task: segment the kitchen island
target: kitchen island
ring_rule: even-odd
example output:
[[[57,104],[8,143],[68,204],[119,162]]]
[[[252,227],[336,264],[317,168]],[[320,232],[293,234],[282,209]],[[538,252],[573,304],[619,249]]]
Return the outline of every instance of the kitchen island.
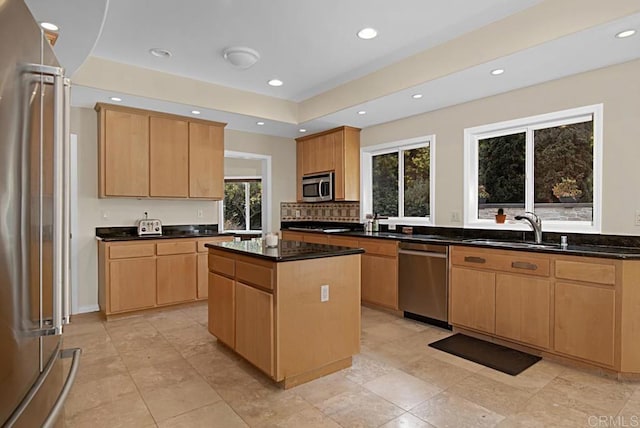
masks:
[[[360,255],[363,249],[281,240],[276,248],[267,247],[259,240],[208,244],[209,330],[218,339],[277,382],[285,389],[351,366],[352,356],[359,352],[360,336]]]

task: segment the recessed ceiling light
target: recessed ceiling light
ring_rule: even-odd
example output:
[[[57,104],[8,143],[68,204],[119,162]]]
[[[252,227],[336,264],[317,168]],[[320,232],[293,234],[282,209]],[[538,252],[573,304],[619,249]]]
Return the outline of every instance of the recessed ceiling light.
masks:
[[[618,33],[617,33],[615,37],[620,38],[624,38],[629,37],[635,34],[636,32],[636,30],[630,29],[628,30],[622,31]]]
[[[362,110],[357,112],[359,113],[357,114],[361,115],[365,115],[366,113],[366,111]]]
[[[503,69],[495,69],[491,71],[491,74],[495,76],[503,74],[506,71]]]
[[[362,39],[367,40],[375,38],[378,35],[377,30],[374,29],[369,27],[370,28],[364,28],[360,30],[357,34],[358,37]]]
[[[55,24],[48,22],[41,22],[40,25],[43,29],[51,31],[58,31],[59,29],[59,27]]]
[[[119,97],[117,97],[113,96],[115,97],[110,97],[110,100],[116,102],[120,102],[123,100]]]
[[[414,99],[419,99],[423,97],[423,95],[418,93],[419,94],[413,94],[412,97]]]
[[[298,130],[300,131],[299,132],[303,133],[307,132],[307,130],[303,128],[302,128]]]
[[[271,86],[278,87],[283,85],[283,83],[281,80],[277,79],[272,79],[268,81],[268,84]]]
[[[191,113],[195,115],[200,115],[201,113],[200,111],[196,110],[192,110]]]
[[[257,121],[259,122],[256,122],[257,125],[262,126],[266,123],[262,121]]]
[[[163,58],[167,58],[172,56],[171,52],[165,49],[157,48],[151,48],[153,49],[149,49],[149,53],[154,56]]]

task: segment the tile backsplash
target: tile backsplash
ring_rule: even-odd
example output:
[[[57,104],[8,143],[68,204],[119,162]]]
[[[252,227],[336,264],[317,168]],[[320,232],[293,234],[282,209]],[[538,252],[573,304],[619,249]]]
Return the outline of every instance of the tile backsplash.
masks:
[[[281,202],[281,221],[324,221],[347,222],[360,222],[360,206],[359,202],[341,202],[319,203],[309,203]],[[296,215],[299,210],[299,216]]]

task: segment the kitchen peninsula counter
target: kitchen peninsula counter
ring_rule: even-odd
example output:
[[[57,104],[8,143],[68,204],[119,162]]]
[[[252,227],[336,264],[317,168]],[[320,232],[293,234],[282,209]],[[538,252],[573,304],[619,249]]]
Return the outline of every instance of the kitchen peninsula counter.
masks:
[[[261,239],[251,241],[208,244],[209,330],[220,341],[232,349],[285,388],[297,385],[350,366],[353,355],[359,353],[360,333],[360,256],[362,249],[281,240],[276,248],[266,247]]]

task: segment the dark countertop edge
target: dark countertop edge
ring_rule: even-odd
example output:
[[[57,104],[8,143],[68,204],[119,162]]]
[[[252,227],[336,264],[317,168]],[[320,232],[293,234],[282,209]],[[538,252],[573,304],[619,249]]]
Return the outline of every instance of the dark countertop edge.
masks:
[[[448,237],[444,236],[436,238],[421,238],[420,235],[410,235],[393,232],[366,232],[360,231],[329,233],[311,230],[303,233],[315,233],[333,236],[352,236],[373,239],[378,239],[397,240],[403,242],[428,243],[430,244],[453,245],[488,248],[500,250],[531,252],[577,256],[617,259],[625,259],[629,260],[640,259],[640,248],[635,253],[615,252],[615,248],[603,246],[593,246],[593,250],[587,245],[575,246],[569,245],[567,249],[555,248],[519,248],[500,245],[483,244],[470,242],[464,242],[463,238]],[[296,230],[291,232],[301,232]],[[508,240],[503,240],[503,242],[508,242]]]
[[[284,262],[333,257],[348,255],[361,254],[365,252],[362,248],[355,248],[341,247],[344,249],[325,253],[318,253],[302,254],[294,256],[286,256],[282,257],[278,256],[272,256],[244,251],[240,249],[230,248],[218,245],[206,243],[204,247],[217,249],[242,255],[249,257],[254,257],[279,263]],[[316,245],[324,245],[322,244],[313,244]]]
[[[102,241],[106,242],[129,241],[138,241],[160,239],[187,239],[206,238],[222,236],[234,236],[234,233],[216,233],[214,234],[201,234],[179,235],[153,235],[141,236],[119,237],[102,237],[96,236],[96,239]]]

